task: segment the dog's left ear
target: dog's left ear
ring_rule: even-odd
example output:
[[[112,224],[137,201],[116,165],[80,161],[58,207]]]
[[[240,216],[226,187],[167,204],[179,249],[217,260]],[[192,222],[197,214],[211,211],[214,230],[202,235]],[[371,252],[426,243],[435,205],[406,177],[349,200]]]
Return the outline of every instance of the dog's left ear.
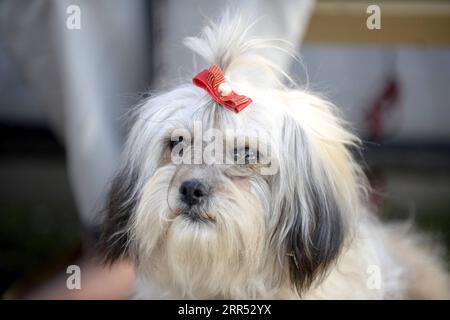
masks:
[[[278,246],[277,251],[285,257],[280,256],[280,261],[286,261],[290,283],[294,285],[299,294],[326,274],[329,266],[335,262],[338,257],[346,235],[351,211],[358,193],[353,159],[345,144],[339,140],[340,135],[347,132],[336,123],[318,122],[321,126],[333,126],[342,132],[338,131],[328,139],[325,131],[332,133],[333,127],[322,128],[323,132],[311,130],[303,127],[301,122],[294,117],[287,115],[284,120],[281,140],[280,163],[279,173],[274,179],[276,206],[278,220],[273,234]]]

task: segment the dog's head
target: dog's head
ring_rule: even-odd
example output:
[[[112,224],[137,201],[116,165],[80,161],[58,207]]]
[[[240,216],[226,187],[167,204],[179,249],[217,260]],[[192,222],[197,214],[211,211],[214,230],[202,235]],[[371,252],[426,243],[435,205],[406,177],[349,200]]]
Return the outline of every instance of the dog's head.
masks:
[[[257,297],[286,285],[299,293],[319,280],[338,257],[360,199],[360,170],[347,149],[357,143],[356,138],[345,130],[333,106],[324,100],[299,89],[289,89],[272,84],[260,75],[269,70],[268,79],[279,71],[276,66],[260,56],[258,50],[263,42],[256,40],[243,40],[244,31],[226,16],[220,23],[205,29],[203,38],[187,39],[187,45],[211,63],[215,63],[223,70],[234,91],[252,98],[253,102],[238,114],[215,103],[208,94],[190,83],[144,101],[136,113],[124,153],[124,163],[110,190],[101,242],[108,262],[127,255],[134,258],[140,276],[152,275],[165,287],[175,289],[186,295],[208,297]]]

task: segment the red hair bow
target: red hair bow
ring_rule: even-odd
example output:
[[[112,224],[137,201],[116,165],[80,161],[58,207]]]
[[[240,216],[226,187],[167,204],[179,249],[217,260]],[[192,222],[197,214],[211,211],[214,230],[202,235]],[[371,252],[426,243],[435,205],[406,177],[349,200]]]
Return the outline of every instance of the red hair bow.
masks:
[[[252,102],[252,99],[234,92],[225,80],[222,70],[217,65],[213,64],[210,68],[204,70],[195,76],[192,80],[195,85],[207,91],[212,98],[219,104],[238,113],[246,107]]]

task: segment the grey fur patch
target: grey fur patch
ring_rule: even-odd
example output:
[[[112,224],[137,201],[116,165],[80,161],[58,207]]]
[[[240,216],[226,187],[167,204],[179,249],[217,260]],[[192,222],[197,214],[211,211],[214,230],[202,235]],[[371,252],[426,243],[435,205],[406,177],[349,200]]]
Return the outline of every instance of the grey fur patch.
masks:
[[[112,182],[105,207],[101,234],[99,244],[99,249],[102,254],[105,263],[112,263],[121,258],[129,256],[129,222],[137,203],[137,199],[135,195],[134,184],[137,178],[137,174],[126,168],[116,176]]]
[[[310,148],[306,135],[298,124],[294,123],[292,119],[286,118],[289,128],[284,128],[282,137],[284,142],[286,155],[297,163],[289,165],[296,168],[291,172],[286,172],[291,178],[278,179],[277,184],[290,182],[292,193],[281,201],[280,218],[277,229],[287,228],[287,234],[284,239],[290,279],[299,294],[312,285],[314,281],[322,277],[339,255],[345,235],[345,231],[342,214],[330,187],[331,181],[320,181],[314,176]]]

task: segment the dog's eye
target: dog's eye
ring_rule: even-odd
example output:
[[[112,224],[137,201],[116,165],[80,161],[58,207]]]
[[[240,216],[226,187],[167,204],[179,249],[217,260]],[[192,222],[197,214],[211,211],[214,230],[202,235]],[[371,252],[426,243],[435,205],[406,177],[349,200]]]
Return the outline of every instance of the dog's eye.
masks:
[[[234,160],[239,164],[255,164],[258,162],[259,158],[259,152],[249,148],[250,147],[246,147],[243,149],[239,149],[235,148],[234,151]]]
[[[170,148],[172,152],[174,148],[184,140],[183,136],[178,136],[178,138],[171,138],[174,139],[170,141]],[[177,156],[183,157],[183,148],[181,148],[178,152]],[[181,147],[183,147],[182,145]]]
[[[171,140],[170,142],[170,146],[172,150],[177,144],[178,144],[183,141],[183,136],[179,136],[178,138],[175,138],[175,140]]]

